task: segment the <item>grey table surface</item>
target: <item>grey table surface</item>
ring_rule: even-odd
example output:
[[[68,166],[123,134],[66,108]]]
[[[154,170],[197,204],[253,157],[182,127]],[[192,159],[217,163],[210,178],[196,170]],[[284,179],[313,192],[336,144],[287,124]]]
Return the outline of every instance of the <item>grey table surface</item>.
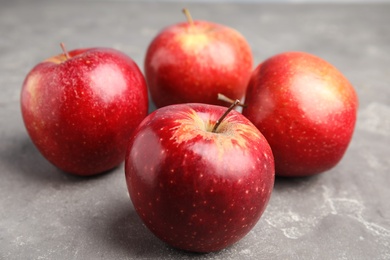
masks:
[[[19,104],[20,89],[25,76],[36,63],[60,52],[59,43],[64,41],[69,49],[98,46],[117,48],[131,56],[141,68],[148,43],[162,27],[184,20],[181,10],[184,3],[174,2],[164,3],[113,1],[0,1],[0,259],[187,259],[191,258],[208,259],[390,259],[390,8],[390,4],[291,4],[187,3],[194,18],[210,20],[236,28],[245,36],[252,47],[256,65],[267,57],[289,50],[306,51],[322,57],[340,69],[356,88],[360,101],[357,125],[353,139],[342,161],[330,171],[310,178],[288,179],[277,178],[272,196],[266,211],[254,229],[238,243],[219,252],[207,254],[192,254],[173,249],[161,242],[143,226],[130,201],[125,182],[123,165],[106,174],[90,178],[80,178],[59,171],[41,156],[28,137],[22,121]]]

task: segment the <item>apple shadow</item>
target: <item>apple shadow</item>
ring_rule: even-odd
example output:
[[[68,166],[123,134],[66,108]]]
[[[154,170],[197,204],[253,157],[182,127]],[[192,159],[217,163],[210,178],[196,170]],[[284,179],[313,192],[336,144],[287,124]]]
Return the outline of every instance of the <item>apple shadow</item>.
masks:
[[[132,206],[131,202],[121,204],[116,206],[111,212],[107,213],[110,217],[105,220],[109,222],[92,229],[90,235],[102,240],[110,249],[115,251],[116,254],[129,256],[130,258],[151,259],[158,259],[166,255],[182,258],[196,257],[205,254],[194,253],[181,250],[171,247],[156,237],[143,223]]]
[[[274,187],[274,191],[279,192],[277,191],[282,191],[287,189],[296,188],[302,187],[309,184],[309,185],[317,183],[320,179],[322,175],[316,175],[301,177],[288,177],[276,176],[275,179]]]
[[[22,175],[24,180],[29,182],[34,181],[44,183],[61,184],[87,181],[93,178],[98,178],[106,173],[93,176],[79,176],[70,174],[59,169],[53,165],[43,157],[27,135],[23,137],[19,138],[6,150],[2,150],[0,156],[0,163],[6,167],[9,173]]]

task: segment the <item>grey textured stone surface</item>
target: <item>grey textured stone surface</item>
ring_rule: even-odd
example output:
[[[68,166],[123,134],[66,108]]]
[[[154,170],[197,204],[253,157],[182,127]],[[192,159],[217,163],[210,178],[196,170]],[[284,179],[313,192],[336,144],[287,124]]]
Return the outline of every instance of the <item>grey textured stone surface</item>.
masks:
[[[168,247],[152,235],[142,224],[135,212],[128,196],[122,166],[107,174],[91,178],[79,178],[60,172],[40,155],[29,139],[22,122],[19,105],[19,94],[24,77],[36,63],[60,52],[59,42],[64,41],[69,49],[97,46],[114,47],[130,55],[142,68],[144,55],[148,44],[162,27],[183,20],[180,3],[143,3],[120,1],[85,1],[0,1],[0,259],[186,259],[195,257],[201,259],[390,259],[390,17],[389,4],[225,4],[187,4],[195,18],[211,20],[236,28],[247,38],[253,50],[256,64],[270,56],[283,51],[298,50],[309,52],[328,60],[342,71],[357,89],[360,100],[357,127],[351,144],[341,163],[328,172],[311,178],[289,179],[276,179],[275,188],[266,211],[254,229],[240,242],[220,252],[201,255],[185,253]]]

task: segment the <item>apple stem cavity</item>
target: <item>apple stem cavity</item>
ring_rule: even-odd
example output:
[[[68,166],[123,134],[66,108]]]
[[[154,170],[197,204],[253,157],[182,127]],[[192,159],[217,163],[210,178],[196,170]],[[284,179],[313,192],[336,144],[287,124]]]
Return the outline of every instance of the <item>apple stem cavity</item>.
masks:
[[[64,43],[62,42],[61,41],[60,45],[64,55],[66,59],[66,60],[70,59],[69,53],[67,51]]]
[[[188,9],[187,8],[183,8],[182,12],[184,13],[187,19],[188,23],[192,26],[194,25],[194,23],[191,15]]]
[[[214,133],[216,133],[221,123],[225,118],[237,105],[241,105],[240,99],[239,101],[238,99],[234,101],[231,105],[225,112],[216,122],[216,123],[213,128],[211,132]]]

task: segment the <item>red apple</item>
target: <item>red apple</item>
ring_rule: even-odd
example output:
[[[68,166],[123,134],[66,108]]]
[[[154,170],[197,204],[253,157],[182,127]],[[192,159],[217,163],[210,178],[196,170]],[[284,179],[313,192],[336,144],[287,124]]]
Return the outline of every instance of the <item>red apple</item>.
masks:
[[[130,196],[136,211],[147,227],[159,238],[175,248],[197,252],[207,252],[220,250],[240,240],[255,226],[267,205],[274,184],[274,164],[272,152],[266,140],[252,123],[238,112],[232,110],[221,123],[214,133],[213,129],[217,121],[226,110],[226,107],[204,104],[177,104],[158,109],[147,117],[135,131],[131,139],[125,161],[126,179]]]
[[[306,176],[320,173],[332,168],[340,161],[348,146],[353,134],[357,113],[358,101],[356,92],[348,80],[332,65],[320,58],[303,52],[285,52],[270,58],[258,66],[253,73],[246,95],[247,107],[243,109],[243,114],[254,123],[269,142],[275,157],[276,174],[280,176]]]
[[[162,30],[153,40],[148,47],[144,63],[145,75],[153,102],[158,107],[180,103],[202,103],[224,105],[227,103],[217,100],[217,94],[221,93],[233,99],[242,99],[245,93],[253,67],[253,60],[250,47],[244,37],[237,31],[226,26],[206,21],[192,21],[187,11],[189,21],[172,25]]]
[[[128,139],[135,128],[147,116],[148,104],[146,82],[138,67],[131,58],[116,50],[107,48],[90,48],[75,50],[50,58],[36,65],[26,76],[21,93],[21,108],[24,122],[29,135],[36,146],[43,156],[53,164],[64,171],[78,175],[94,175],[111,169],[124,161]]]

